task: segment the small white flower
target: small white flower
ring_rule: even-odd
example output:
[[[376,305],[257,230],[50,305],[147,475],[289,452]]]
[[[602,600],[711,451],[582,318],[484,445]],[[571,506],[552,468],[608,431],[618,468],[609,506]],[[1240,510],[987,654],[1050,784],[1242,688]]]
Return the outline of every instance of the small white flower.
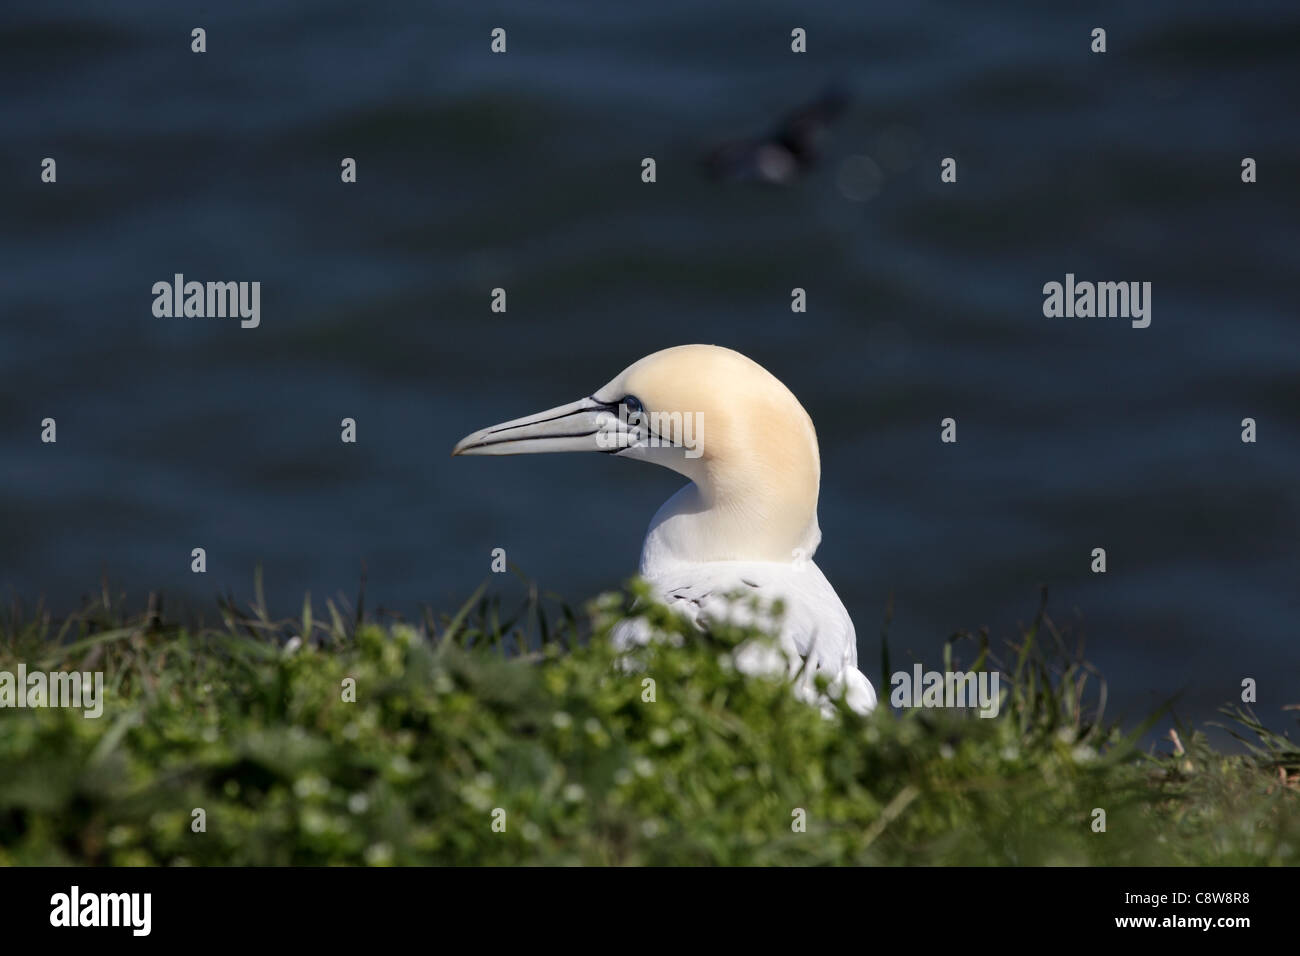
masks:
[[[329,789],[328,782],[322,777],[316,774],[306,774],[294,781],[294,793],[300,798],[306,798],[327,793]]]
[[[759,639],[753,639],[743,643],[735,652],[735,665],[738,670],[748,676],[784,677],[788,669],[788,662],[781,650],[769,642]]]
[[[390,767],[398,775],[405,776],[411,773],[413,768],[409,758],[402,754],[396,754],[390,762]]]
[[[365,852],[365,860],[369,865],[376,866],[383,866],[390,865],[393,860],[393,849],[388,843],[380,842],[369,846]]]
[[[580,784],[574,783],[570,783],[564,787],[563,794],[564,800],[571,803],[577,803],[583,800],[585,796],[585,790]]]

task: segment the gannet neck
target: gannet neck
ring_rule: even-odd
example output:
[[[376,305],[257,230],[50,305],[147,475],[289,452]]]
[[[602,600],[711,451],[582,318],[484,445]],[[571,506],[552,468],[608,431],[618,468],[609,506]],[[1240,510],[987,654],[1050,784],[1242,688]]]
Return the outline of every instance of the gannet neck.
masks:
[[[730,561],[751,561],[794,563],[813,556],[821,538],[815,510],[802,522],[790,511],[791,520],[773,519],[782,506],[771,499],[765,501],[731,498],[727,504],[710,504],[695,482],[684,487],[661,506],[652,520],[643,545],[639,573],[649,578],[682,565]]]
[[[817,518],[820,466],[817,438],[811,419],[793,394],[775,377],[739,352],[708,346],[683,346],[650,356],[628,369],[616,386],[651,398],[647,408],[660,407],[699,414],[699,458],[628,451],[629,457],[643,457],[671,468],[691,479],[692,483],[670,499],[653,518],[642,556],[643,569],[665,563],[743,561],[791,562],[812,556],[821,538]]]

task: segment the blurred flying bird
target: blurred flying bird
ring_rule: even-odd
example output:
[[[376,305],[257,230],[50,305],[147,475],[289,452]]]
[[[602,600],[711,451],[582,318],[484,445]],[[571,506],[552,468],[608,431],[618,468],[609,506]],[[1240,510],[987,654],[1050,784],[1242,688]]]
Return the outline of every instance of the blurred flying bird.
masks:
[[[715,179],[737,181],[757,181],[780,185],[789,185],[806,173],[816,162],[832,127],[846,112],[849,101],[848,93],[842,87],[830,86],[814,101],[791,112],[768,134],[753,138],[729,141],[712,149],[702,160],[706,173]]]
[[[691,480],[657,510],[643,543],[639,571],[661,601],[707,631],[711,620],[726,619],[763,628],[776,636],[784,656],[753,642],[737,649],[737,665],[748,673],[788,673],[800,698],[831,708],[813,684],[819,674],[829,681],[828,692],[864,714],[877,702],[873,687],[857,666],[856,632],[843,604],[812,558],[821,538],[817,515],[820,474],[819,447],[811,419],[793,394],[769,372],[739,352],[715,346],[685,345],[656,352],[636,362],[586,398],[472,433],[455,445],[452,455],[499,455],[588,450],[660,464]],[[644,618],[633,618],[621,623],[612,638],[624,651],[651,639]],[[761,599],[757,603],[732,600],[738,594]],[[770,608],[778,600],[785,610],[778,618]]]

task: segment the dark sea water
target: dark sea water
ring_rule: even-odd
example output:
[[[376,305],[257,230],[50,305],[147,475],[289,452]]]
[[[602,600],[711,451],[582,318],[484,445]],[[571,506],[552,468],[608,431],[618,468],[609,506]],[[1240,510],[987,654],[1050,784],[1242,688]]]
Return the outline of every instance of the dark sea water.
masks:
[[[1266,720],[1300,698],[1300,329],[1296,306],[1300,273],[1300,6],[1292,2],[1043,4],[663,3],[276,3],[7,4],[0,18],[0,586],[5,594],[71,611],[103,576],[139,602],[150,589],[210,617],[218,591],[248,598],[260,563],[274,613],[296,613],[304,594],[354,593],[365,562],[368,602],[400,611],[455,608],[486,577],[492,548],[575,604],[630,575],[649,516],[682,480],[669,472],[600,455],[450,460],[449,448],[468,431],[587,395],[640,355],[675,344],[706,341],[742,350],[784,380],[816,421],[823,455],[820,564],[856,620],[864,667],[879,688],[880,625],[893,594],[892,660],[937,659],[944,637],[962,627],[1009,637],[1050,585],[1050,613],[1086,635],[1088,655],[1109,678],[1113,712],[1135,718],[1175,694],[1180,715],[1205,720],[1253,676]],[[716,140],[758,132],[835,80],[853,92],[853,105],[813,175],[788,190],[706,180],[696,160]],[[244,330],[235,319],[154,318],[151,285],[173,277],[262,282],[261,327]],[[1043,284],[1078,279],[1152,282],[1152,323],[1043,316]],[[958,183],[939,183],[939,161],[958,159]],[[1108,29],[1108,53],[1089,52],[1092,27]],[[360,442],[340,443],[341,418],[356,418]],[[207,548],[208,574],[190,573],[190,550]],[[340,183],[342,157],[358,159],[358,183]],[[489,32],[507,28],[508,53],[490,54]],[[789,51],[793,26],[808,30],[808,54]],[[39,182],[43,157],[57,158],[58,184]],[[207,28],[208,53],[190,53],[192,27]],[[658,159],[658,183],[640,182],[642,157]],[[958,420],[958,443],[939,442],[942,418]],[[58,444],[40,443],[42,418],[57,419]],[[1089,572],[1092,548],[1107,549],[1108,573]],[[489,311],[492,288],[507,289],[508,313]],[[1258,183],[1240,182],[1244,156],[1258,160]],[[1257,419],[1258,443],[1240,442],[1242,418]],[[808,313],[791,314],[793,287],[807,289]]]

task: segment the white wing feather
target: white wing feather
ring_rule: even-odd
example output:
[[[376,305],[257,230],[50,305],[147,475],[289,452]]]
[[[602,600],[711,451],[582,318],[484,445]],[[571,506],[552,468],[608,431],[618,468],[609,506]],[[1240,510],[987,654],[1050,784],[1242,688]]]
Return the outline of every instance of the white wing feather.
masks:
[[[740,625],[754,625],[776,637],[784,655],[775,654],[760,644],[746,644],[737,649],[737,666],[748,674],[800,674],[795,688],[797,696],[832,710],[817,692],[812,679],[819,673],[829,678],[831,695],[845,694],[850,707],[861,714],[871,711],[877,702],[873,687],[857,667],[856,637],[852,621],[840,599],[815,563],[806,560],[795,564],[760,562],[714,562],[690,564],[662,570],[647,579],[662,602],[706,632],[711,621],[729,620]],[[621,623],[612,636],[617,648],[625,650],[650,640],[649,628],[641,618]],[[779,620],[770,612],[775,601],[781,601],[785,610]],[[745,598],[758,597],[758,612]]]

